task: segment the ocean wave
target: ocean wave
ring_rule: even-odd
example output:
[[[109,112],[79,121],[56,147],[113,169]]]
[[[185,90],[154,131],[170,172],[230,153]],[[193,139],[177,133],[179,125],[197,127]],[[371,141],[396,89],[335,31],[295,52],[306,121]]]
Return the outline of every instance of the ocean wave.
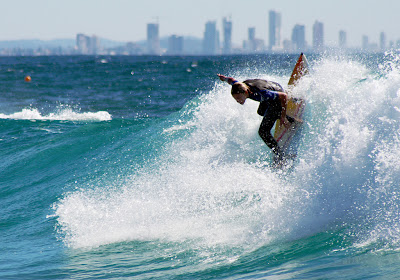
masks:
[[[112,117],[107,111],[89,112],[77,112],[71,108],[63,108],[59,109],[54,113],[45,114],[41,113],[38,109],[34,108],[26,108],[18,112],[13,113],[9,114],[4,114],[0,113],[0,119],[28,120],[38,120],[63,121],[108,121],[112,119]]]
[[[200,240],[211,247],[225,244],[253,249],[281,239],[292,240],[344,226],[351,236],[360,242],[371,235],[371,228],[395,247],[399,234],[394,230],[399,224],[390,222],[398,219],[398,174],[399,158],[388,147],[398,147],[400,93],[399,88],[400,72],[396,66],[378,73],[359,62],[324,58],[314,63],[311,74],[299,83],[293,94],[306,97],[308,103],[295,166],[290,171],[276,171],[268,165],[270,152],[259,137],[257,131],[261,118],[256,114],[257,104],[249,100],[241,107],[230,97],[229,86],[219,83],[209,92],[199,97],[200,102],[193,102],[194,114],[181,113],[174,122],[170,119],[160,126],[159,141],[163,143],[156,155],[151,151],[146,166],[116,176],[125,178],[122,183],[111,180],[98,187],[91,184],[90,190],[80,189],[67,194],[54,205],[59,228],[66,244],[72,247],[88,247],[133,240],[164,240],[173,241]],[[281,82],[289,78],[282,75],[276,79]]]

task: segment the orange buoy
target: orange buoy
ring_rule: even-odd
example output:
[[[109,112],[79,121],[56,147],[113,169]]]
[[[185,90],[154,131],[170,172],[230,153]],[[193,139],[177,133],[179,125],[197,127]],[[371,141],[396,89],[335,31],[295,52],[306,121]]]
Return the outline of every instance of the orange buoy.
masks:
[[[31,82],[31,80],[32,80],[30,76],[26,76],[25,79],[26,82]]]

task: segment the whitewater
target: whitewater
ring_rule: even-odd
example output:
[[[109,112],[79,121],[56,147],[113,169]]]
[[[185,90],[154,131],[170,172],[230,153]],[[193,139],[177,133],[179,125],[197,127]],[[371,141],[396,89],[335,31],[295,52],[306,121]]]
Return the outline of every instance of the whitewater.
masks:
[[[0,111],[1,143],[13,152],[1,152],[5,162],[0,164],[3,231],[0,241],[6,253],[0,260],[0,279],[28,278],[157,279],[390,279],[400,276],[399,250],[400,118],[400,56],[396,51],[380,55],[333,55],[309,56],[311,71],[295,88],[292,94],[307,100],[303,126],[294,139],[293,147],[297,153],[296,161],[289,168],[275,169],[271,163],[271,152],[257,135],[261,117],[256,114],[258,103],[249,100],[242,107],[231,97],[229,85],[220,82],[215,74],[221,72],[238,79],[263,78],[286,85],[297,56],[240,57],[232,68],[231,58],[148,58],[138,61],[107,58],[107,65],[78,60],[79,67],[99,73],[98,66],[115,74],[114,80],[136,78],[138,88],[121,89],[123,83],[112,82],[107,89],[109,95],[139,101],[134,113],[123,104],[111,103],[107,94],[91,96],[91,104],[85,99],[90,94],[80,92],[79,105],[54,104],[54,108],[30,104]],[[77,84],[78,92],[87,86]],[[164,85],[151,88],[152,82]],[[182,103],[182,92],[188,92]]]

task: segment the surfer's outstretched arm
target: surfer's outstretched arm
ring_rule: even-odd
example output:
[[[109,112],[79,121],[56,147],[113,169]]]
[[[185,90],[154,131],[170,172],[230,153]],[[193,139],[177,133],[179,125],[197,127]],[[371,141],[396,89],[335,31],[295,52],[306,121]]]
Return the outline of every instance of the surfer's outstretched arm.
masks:
[[[221,81],[225,81],[229,84],[232,85],[236,83],[237,82],[238,82],[237,80],[231,77],[227,77],[223,75],[219,74],[217,74]]]

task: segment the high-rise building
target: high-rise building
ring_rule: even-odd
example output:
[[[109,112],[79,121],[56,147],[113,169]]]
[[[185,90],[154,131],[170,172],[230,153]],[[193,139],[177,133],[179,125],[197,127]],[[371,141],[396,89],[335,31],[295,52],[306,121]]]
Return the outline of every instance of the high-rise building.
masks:
[[[159,29],[159,24],[157,23],[150,23],[148,24],[147,25],[147,50],[148,54],[156,55],[160,55],[161,51],[160,50]]]
[[[264,41],[261,39],[257,39],[256,36],[256,31],[255,27],[252,27],[248,28],[248,39],[245,41],[244,42],[243,47],[246,53],[253,53],[262,51],[265,49],[264,45]]]
[[[255,27],[251,27],[249,28],[248,29],[248,36],[247,47],[246,49],[250,52],[254,52],[256,49],[256,44],[255,31]]]
[[[313,46],[314,50],[319,51],[321,51],[324,47],[324,30],[323,23],[316,20],[313,26]]]
[[[272,50],[279,50],[282,48],[281,41],[281,14],[272,10],[270,11],[269,12],[269,48]]]
[[[250,41],[254,41],[255,39],[255,27],[251,27],[249,28],[248,29],[248,40]]]
[[[223,53],[226,54],[230,54],[232,51],[232,21],[225,18],[223,18]]]
[[[98,54],[101,48],[100,41],[99,37],[93,35],[90,40],[89,49],[90,53],[93,54]]]
[[[368,36],[364,35],[362,37],[362,48],[364,51],[369,49],[369,40]]]
[[[91,37],[88,36],[80,33],[81,34],[77,34],[76,41],[77,48],[79,54],[90,55],[94,55],[99,53],[101,47],[100,43],[100,39],[96,36],[94,35]]]
[[[339,33],[339,47],[343,49],[347,48],[347,34],[344,30],[340,30]]]
[[[168,44],[168,54],[173,55],[179,55],[183,54],[183,52],[184,40],[182,36],[172,35],[169,37]]]
[[[306,26],[297,24],[298,25],[295,25],[292,31],[292,45],[294,50],[299,51],[304,51],[306,47],[305,34],[305,27]]]
[[[219,48],[219,33],[217,30],[215,21],[210,21],[206,23],[205,28],[203,43],[203,53],[207,55],[213,55],[218,54]]]
[[[381,32],[380,35],[380,49],[381,51],[385,51],[386,49],[386,34],[383,32]]]
[[[89,42],[90,38],[89,37],[85,35],[80,33],[81,34],[77,34],[76,39],[76,43],[79,55],[80,54],[88,54],[89,52]]]

